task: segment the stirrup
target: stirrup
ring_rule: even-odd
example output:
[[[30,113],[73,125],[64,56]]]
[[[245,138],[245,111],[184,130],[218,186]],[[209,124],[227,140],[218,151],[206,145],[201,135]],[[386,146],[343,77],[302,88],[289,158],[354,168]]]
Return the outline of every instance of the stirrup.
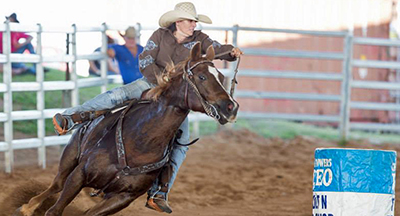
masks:
[[[55,132],[59,135],[63,135],[67,133],[67,125],[68,123],[66,119],[59,113],[58,113],[52,118],[52,122],[54,126]]]
[[[151,196],[147,201],[145,207],[149,208],[150,209],[155,210],[159,212],[165,212],[170,214],[171,212],[172,214],[172,210],[169,206],[167,200],[163,197]],[[165,203],[162,203],[163,202]]]
[[[67,119],[66,114],[65,116],[59,113],[57,113],[53,118],[52,120],[56,134],[59,135],[64,135],[72,130],[77,124],[75,123],[68,128],[68,125],[69,123]],[[57,122],[57,118],[62,118],[61,123],[60,125],[58,120]]]

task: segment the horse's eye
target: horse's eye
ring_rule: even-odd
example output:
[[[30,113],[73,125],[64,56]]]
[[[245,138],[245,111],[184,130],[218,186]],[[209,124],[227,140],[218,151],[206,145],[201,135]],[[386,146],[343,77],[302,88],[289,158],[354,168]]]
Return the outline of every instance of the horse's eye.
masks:
[[[206,77],[204,75],[200,75],[198,76],[200,80],[206,80]]]

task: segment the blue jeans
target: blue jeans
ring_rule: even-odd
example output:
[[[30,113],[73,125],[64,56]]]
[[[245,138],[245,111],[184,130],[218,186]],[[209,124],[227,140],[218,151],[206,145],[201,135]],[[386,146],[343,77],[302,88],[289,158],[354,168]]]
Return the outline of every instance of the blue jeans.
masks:
[[[87,101],[81,105],[67,109],[62,114],[70,115],[79,112],[99,110],[110,109],[125,102],[125,101],[136,98],[140,98],[143,91],[152,87],[154,87],[154,85],[148,82],[146,78],[141,78],[129,84],[118,87],[111,90],[98,95],[92,99]]]
[[[97,72],[95,72],[91,70],[89,70],[89,74],[95,76],[99,77],[102,75],[95,73]],[[107,71],[107,75],[117,75],[119,74],[112,71]]]
[[[110,109],[128,100],[135,98],[140,98],[143,91],[150,88],[155,86],[153,84],[149,83],[145,77],[143,77],[133,82],[123,86],[115,88],[111,90],[101,94],[79,106],[74,107],[67,109],[62,113],[65,115],[70,115],[79,112],[99,110]],[[169,186],[168,191],[170,190],[174,182],[180,167],[186,157],[186,153],[189,147],[174,145],[172,150],[170,159],[173,169],[171,177],[169,182]],[[187,117],[180,127],[183,133],[181,137],[178,141],[184,144],[189,143],[189,122]],[[151,194],[155,193],[158,189],[158,181],[156,180],[153,185],[149,192]]]
[[[150,196],[155,194],[156,193],[164,193],[165,197],[167,197],[167,194],[171,189],[175,180],[180,167],[185,159],[186,157],[186,152],[190,149],[186,146],[184,146],[176,145],[175,142],[170,156],[170,162],[172,167],[172,171],[169,182],[168,183],[168,192],[166,193],[159,191],[159,183],[157,178],[148,192]],[[185,144],[189,143],[190,136],[189,133],[189,123],[188,116],[181,125],[179,129],[183,131],[181,138],[177,141],[183,144]]]
[[[29,43],[25,45],[16,50],[14,53],[19,53],[21,54],[27,50],[32,54],[35,54],[35,52],[32,44],[30,43]],[[12,68],[17,69],[22,68],[26,68],[30,70],[27,70],[31,73],[36,74],[36,66],[34,65],[33,67],[27,68],[26,65],[22,63],[12,63]]]

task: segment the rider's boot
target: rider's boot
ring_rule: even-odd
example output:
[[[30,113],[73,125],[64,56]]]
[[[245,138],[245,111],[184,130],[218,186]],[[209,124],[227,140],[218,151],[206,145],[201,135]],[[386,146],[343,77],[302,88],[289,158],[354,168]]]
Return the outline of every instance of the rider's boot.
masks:
[[[90,121],[102,115],[106,114],[109,110],[100,110],[96,111],[88,111],[75,113],[71,115],[65,115],[58,113],[53,117],[53,122],[54,128],[56,131],[58,135],[63,135],[69,132],[75,125]]]
[[[99,111],[91,111],[81,112],[70,115],[65,115],[58,113],[53,117],[53,123],[55,130],[58,134],[59,135],[63,135],[70,131],[75,125],[90,121],[101,115],[105,114],[108,110],[103,110]]]
[[[70,129],[74,124],[72,120],[71,116],[67,115],[63,115],[59,113],[57,113],[52,119],[55,130],[58,135],[65,135]]]
[[[171,167],[169,164],[164,167],[159,176],[160,178],[160,183],[159,190],[153,194],[149,194],[147,200],[146,207],[161,212],[172,213],[172,210],[169,205],[168,202],[167,196],[169,188],[168,187],[168,183],[170,179],[170,174],[172,170],[172,165]]]

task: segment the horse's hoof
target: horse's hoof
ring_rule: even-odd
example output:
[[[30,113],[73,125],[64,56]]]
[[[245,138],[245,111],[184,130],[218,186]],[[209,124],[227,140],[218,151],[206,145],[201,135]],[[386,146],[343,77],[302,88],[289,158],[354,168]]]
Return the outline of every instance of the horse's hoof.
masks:
[[[14,216],[24,216],[21,211],[21,207],[19,207],[19,208],[15,210],[15,212],[11,215]]]
[[[21,216],[32,216],[35,209],[35,208],[30,208],[29,209],[28,204],[23,204],[25,205],[21,205],[23,206],[17,209],[18,210],[19,210]],[[31,210],[33,209],[33,211]]]

